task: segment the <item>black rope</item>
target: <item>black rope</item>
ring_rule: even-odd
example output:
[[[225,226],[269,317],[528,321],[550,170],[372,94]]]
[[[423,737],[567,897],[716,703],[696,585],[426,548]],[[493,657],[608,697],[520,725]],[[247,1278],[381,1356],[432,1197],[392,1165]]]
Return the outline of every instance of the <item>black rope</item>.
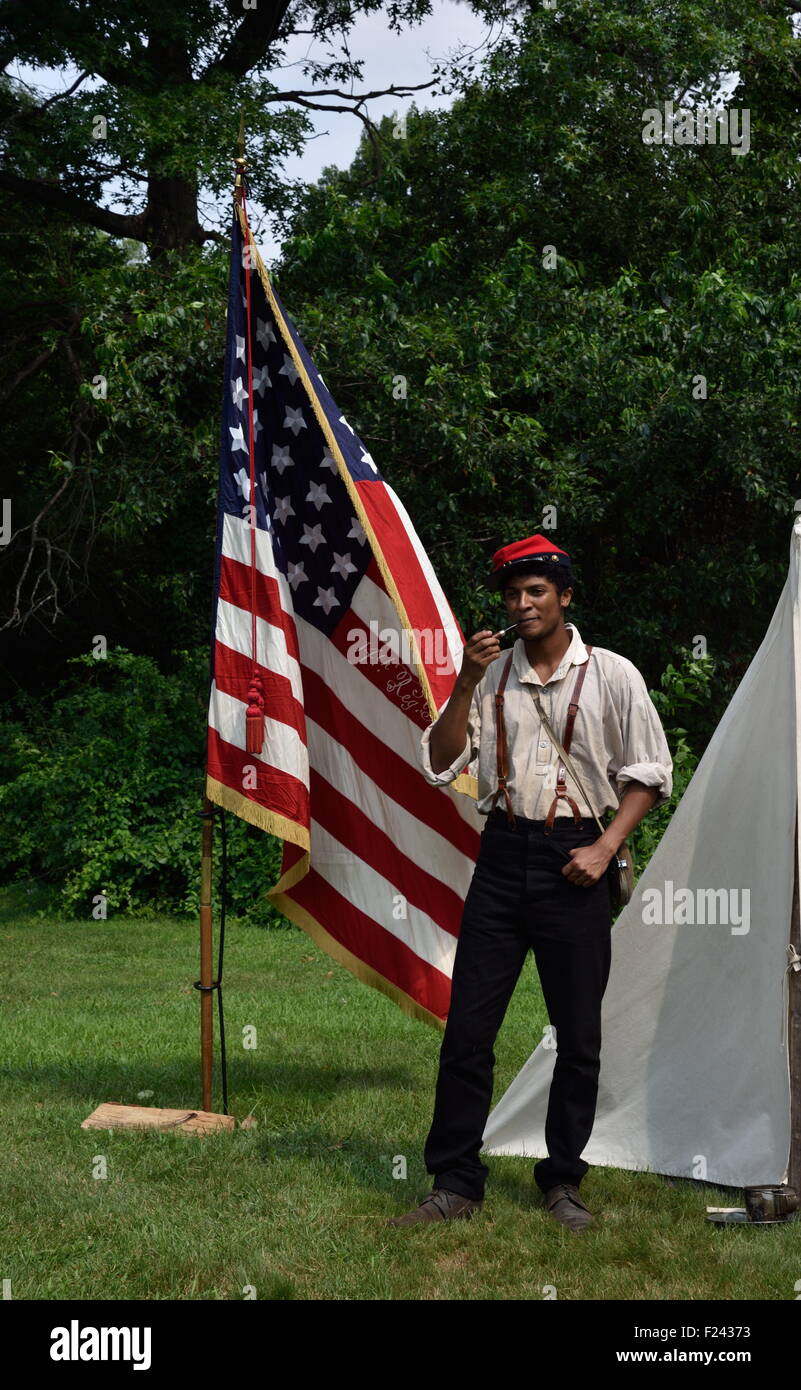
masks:
[[[228,1115],[227,1060],[225,1042],[224,1010],[222,984],[224,952],[226,902],[228,893],[227,825],[224,808],[212,805],[212,811],[196,813],[202,818],[218,816],[221,830],[222,864],[220,892],[220,926],[217,977],[210,985],[204,985],[199,981],[194,982],[194,987],[201,992],[217,991],[220,1042],[221,1078],[223,1101],[223,1114]]]

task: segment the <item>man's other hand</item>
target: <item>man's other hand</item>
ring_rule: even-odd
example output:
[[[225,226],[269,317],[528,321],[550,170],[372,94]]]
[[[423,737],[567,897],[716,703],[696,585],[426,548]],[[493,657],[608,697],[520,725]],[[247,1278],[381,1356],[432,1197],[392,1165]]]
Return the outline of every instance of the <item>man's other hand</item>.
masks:
[[[599,881],[606,871],[614,853],[596,843],[589,846],[577,847],[570,850],[571,862],[563,867],[562,874],[572,882],[580,886],[591,886]]]

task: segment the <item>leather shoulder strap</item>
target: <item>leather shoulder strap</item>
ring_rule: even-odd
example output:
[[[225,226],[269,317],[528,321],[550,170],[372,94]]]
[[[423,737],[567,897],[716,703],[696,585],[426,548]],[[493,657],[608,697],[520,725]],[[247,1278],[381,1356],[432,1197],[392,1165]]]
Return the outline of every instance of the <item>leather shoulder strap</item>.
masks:
[[[498,785],[493,798],[492,811],[496,808],[498,797],[502,791],[506,805],[508,824],[515,825],[515,819],[507,786],[507,744],[503,705],[505,688],[512,664],[514,649],[513,647],[508,655],[495,697],[496,723],[496,753]]]
[[[496,701],[499,695],[503,696],[505,688],[512,665],[514,653],[514,647],[509,652],[504,667],[503,671],[496,694]]]
[[[546,833],[550,833],[553,828],[556,809],[560,799],[566,800],[572,810],[574,822],[580,828],[582,824],[581,816],[576,800],[567,793],[566,777],[567,771],[560,752],[557,764],[555,793],[546,820]],[[586,649],[588,653],[588,659],[580,665],[568,710],[564,740],[562,748],[567,758],[572,737],[576,714],[579,707],[581,690],[586,674],[592,647],[588,645]]]
[[[575,719],[579,704],[581,691],[589,663],[589,655],[592,651],[592,645],[587,645],[588,660],[580,665],[571,700],[568,710],[563,745],[566,751],[570,749]]]

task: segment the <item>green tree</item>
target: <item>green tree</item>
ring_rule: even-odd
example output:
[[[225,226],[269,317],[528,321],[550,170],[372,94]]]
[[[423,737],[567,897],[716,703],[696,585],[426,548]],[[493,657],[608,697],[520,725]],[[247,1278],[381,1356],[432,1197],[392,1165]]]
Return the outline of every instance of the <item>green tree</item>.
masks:
[[[492,549],[542,526],[543,506],[556,508],[556,538],[578,561],[577,622],[591,624],[592,640],[631,654],[655,684],[673,653],[704,635],[715,658],[718,712],[759,642],[785,577],[792,506],[801,493],[797,460],[801,294],[798,204],[799,42],[785,7],[768,4],[627,3],[604,7],[568,0],[557,9],[530,10],[447,112],[410,112],[403,141],[383,122],[386,162],[380,179],[370,177],[366,144],[347,171],[329,169],[303,200],[279,270],[280,288],[335,392],[414,518],[460,618],[472,630],[492,616],[483,579]],[[725,145],[649,146],[643,142],[643,112],[667,101],[706,106],[726,73],[738,75],[726,105],[752,112],[753,145],[745,155]]]
[[[361,64],[349,55],[348,34],[360,16],[381,12],[395,31],[429,14],[432,0],[360,0],[346,7],[323,0],[265,0],[245,9],[240,0],[170,6],[158,1],[9,0],[0,13],[0,65],[73,66],[79,74],[64,92],[43,98],[6,70],[0,76],[0,393],[6,405],[6,437],[14,442],[5,465],[3,495],[12,499],[12,542],[2,548],[3,596],[0,629],[9,634],[5,678],[44,679],[55,655],[87,650],[91,629],[164,655],[165,636],[195,644],[206,623],[216,463],[234,151],[241,111],[247,132],[249,194],[280,224],[294,202],[294,188],[282,169],[286,155],[299,152],[313,131],[310,111],[356,115],[378,148],[368,109]],[[323,59],[307,58],[296,90],[277,86],[291,40],[301,33],[324,48]],[[217,218],[200,218],[201,191],[220,200]],[[105,206],[110,183],[125,213]],[[494,13],[493,0],[473,0],[475,9]],[[417,89],[398,83],[387,89],[398,96]]]
[[[350,57],[346,37],[359,16],[383,10],[383,0],[360,0],[344,7],[326,0],[263,0],[246,8],[235,0],[167,6],[160,0],[92,0],[9,0],[0,17],[0,68],[14,61],[36,66],[71,65],[79,74],[68,89],[41,102],[6,73],[0,85],[0,125],[3,137],[0,185],[26,207],[51,207],[76,224],[87,224],[114,236],[143,241],[153,256],[226,237],[223,229],[203,226],[198,209],[199,190],[208,188],[225,206],[230,192],[232,152],[241,110],[246,122],[252,196],[274,214],[286,209],[290,190],[281,168],[285,155],[299,151],[313,130],[307,111],[353,112],[370,129],[364,93],[352,91],[352,82],[361,80],[361,64]],[[331,45],[326,58],[302,65],[312,87],[281,91],[269,77],[285,65],[287,45],[298,33]],[[431,12],[430,0],[389,0],[387,22],[397,30]],[[103,206],[104,189],[112,178],[118,182],[124,213]],[[398,83],[387,90],[402,95],[411,90]],[[99,89],[84,85],[99,78]]]

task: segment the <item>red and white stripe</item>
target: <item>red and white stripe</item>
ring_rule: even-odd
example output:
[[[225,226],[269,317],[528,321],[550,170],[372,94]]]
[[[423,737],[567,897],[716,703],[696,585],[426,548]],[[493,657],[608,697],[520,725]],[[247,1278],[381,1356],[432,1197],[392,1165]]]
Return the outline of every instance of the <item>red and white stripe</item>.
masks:
[[[331,640],[293,611],[291,587],[276,566],[268,533],[257,532],[257,659],[264,687],[266,736],[260,756],[245,753],[245,698],[252,671],[250,593],[250,530],[237,516],[224,516],[215,652],[215,672],[209,712],[209,773],[216,780],[258,803],[269,813],[307,828],[310,842],[308,870],[298,882],[282,890],[282,906],[293,903],[329,937],[427,1015],[442,1021],[447,1013],[451,972],[463,903],[478,850],[481,819],[470,796],[427,784],[420,769],[420,737],[432,714],[415,676],[401,665],[360,664],[347,656],[350,634],[376,627],[402,634],[402,622],[374,556]],[[459,628],[404,508],[388,485],[378,480],[356,487],[412,628],[445,632],[449,671],[425,666],[436,706],[447,700],[464,646]],[[304,854],[302,846],[285,839],[282,878]],[[248,768],[256,767],[256,786],[242,785]]]

